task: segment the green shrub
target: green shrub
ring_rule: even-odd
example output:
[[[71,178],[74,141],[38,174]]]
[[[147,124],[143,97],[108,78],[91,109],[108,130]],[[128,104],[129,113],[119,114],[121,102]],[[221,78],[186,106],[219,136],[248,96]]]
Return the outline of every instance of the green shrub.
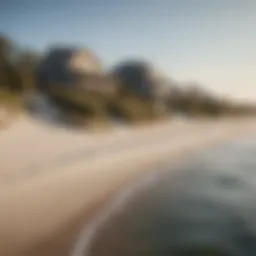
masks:
[[[17,110],[21,110],[22,108],[21,98],[20,95],[12,93],[8,91],[4,90],[0,90],[0,106],[5,106],[10,109]]]
[[[84,123],[88,125],[92,123],[96,123],[103,124],[108,122],[108,115],[106,105],[106,99],[101,95],[91,92],[84,92],[69,90],[58,90],[50,90],[49,93],[50,97],[54,103],[58,105],[63,111],[65,117],[71,120],[71,122],[80,122]]]

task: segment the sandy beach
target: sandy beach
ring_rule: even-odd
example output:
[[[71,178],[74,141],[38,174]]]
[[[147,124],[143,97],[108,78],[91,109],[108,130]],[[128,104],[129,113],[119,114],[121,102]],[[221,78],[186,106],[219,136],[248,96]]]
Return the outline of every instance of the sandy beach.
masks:
[[[13,256],[31,255],[48,256],[69,255],[73,243],[83,225],[89,222],[98,211],[126,184],[141,177],[152,170],[158,169],[168,163],[174,164],[194,152],[221,142],[252,134],[256,132],[256,120],[251,118],[235,119],[184,121],[172,120],[149,126],[143,126],[131,128],[119,127],[104,132],[90,133],[85,131],[68,129],[43,123],[28,117],[21,117],[19,121],[15,122],[10,128],[0,131],[0,255]]]

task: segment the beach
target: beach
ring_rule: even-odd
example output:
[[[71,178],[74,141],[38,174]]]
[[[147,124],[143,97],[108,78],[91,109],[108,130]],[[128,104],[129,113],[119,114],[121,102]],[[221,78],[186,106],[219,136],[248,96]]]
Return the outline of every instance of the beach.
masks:
[[[8,256],[47,255],[51,256],[69,255],[73,244],[83,226],[90,222],[96,213],[100,212],[103,207],[128,184],[139,179],[152,171],[176,164],[196,152],[225,141],[235,140],[240,137],[256,133],[256,120],[252,118],[205,120],[168,120],[157,124],[132,127],[121,126],[102,132],[88,132],[81,130],[68,129],[44,123],[26,116],[21,118],[7,129],[0,131],[0,237],[0,254]]]

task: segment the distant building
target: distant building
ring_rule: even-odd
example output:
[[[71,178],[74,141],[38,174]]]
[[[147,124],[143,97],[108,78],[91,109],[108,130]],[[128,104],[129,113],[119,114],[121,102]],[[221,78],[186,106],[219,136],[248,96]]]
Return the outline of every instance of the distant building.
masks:
[[[152,95],[152,89],[153,85],[152,80],[149,73],[150,68],[148,64],[146,63],[135,61],[127,61],[116,66],[113,72],[113,74],[118,80],[121,86],[126,89],[131,91],[136,94],[143,97],[151,97]]]
[[[120,64],[114,69],[113,73],[115,77],[117,77],[123,87],[143,97],[150,98],[160,98],[165,96],[167,91],[169,91],[169,81],[162,76],[161,73],[149,64],[145,62],[139,61],[128,61]]]
[[[137,61],[129,61],[122,63],[115,68],[113,72],[114,76],[119,80],[120,86],[129,91],[142,98],[150,100],[154,105],[157,112],[164,112],[168,109],[167,103],[172,89],[170,80],[164,77],[164,75],[158,70],[147,62]]]
[[[51,88],[64,88],[78,90],[83,90],[108,91],[114,90],[114,84],[111,77],[103,74],[101,67],[101,63],[98,57],[89,50],[67,47],[56,47],[49,50],[38,66],[37,71],[37,83],[40,89],[44,90]]]

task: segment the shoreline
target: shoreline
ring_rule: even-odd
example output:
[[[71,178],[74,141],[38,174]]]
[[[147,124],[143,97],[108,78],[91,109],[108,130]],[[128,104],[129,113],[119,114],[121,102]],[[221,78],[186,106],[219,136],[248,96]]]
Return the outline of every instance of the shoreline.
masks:
[[[30,256],[34,255],[43,256],[69,255],[70,247],[84,223],[91,220],[92,216],[97,212],[125,186],[134,180],[139,179],[151,171],[158,168],[169,162],[174,164],[184,157],[207,147],[207,148],[223,142],[235,139],[239,136],[249,136],[249,133],[255,133],[256,121],[252,120],[221,121],[214,123],[194,123],[187,126],[183,123],[181,126],[189,127],[189,130],[180,131],[180,125],[174,129],[167,128],[165,132],[169,138],[158,143],[151,143],[143,145],[135,145],[132,152],[128,149],[122,152],[115,152],[104,155],[91,161],[84,162],[80,160],[72,164],[60,167],[60,170],[49,170],[41,176],[36,176],[4,188],[0,194],[0,205],[3,210],[0,214],[0,228],[1,236],[5,238],[0,243],[0,251],[4,255]],[[135,133],[128,136],[128,142],[137,133],[135,129]],[[152,133],[149,127],[149,140]],[[177,137],[177,130],[182,134]],[[159,128],[161,133],[163,128]]]

